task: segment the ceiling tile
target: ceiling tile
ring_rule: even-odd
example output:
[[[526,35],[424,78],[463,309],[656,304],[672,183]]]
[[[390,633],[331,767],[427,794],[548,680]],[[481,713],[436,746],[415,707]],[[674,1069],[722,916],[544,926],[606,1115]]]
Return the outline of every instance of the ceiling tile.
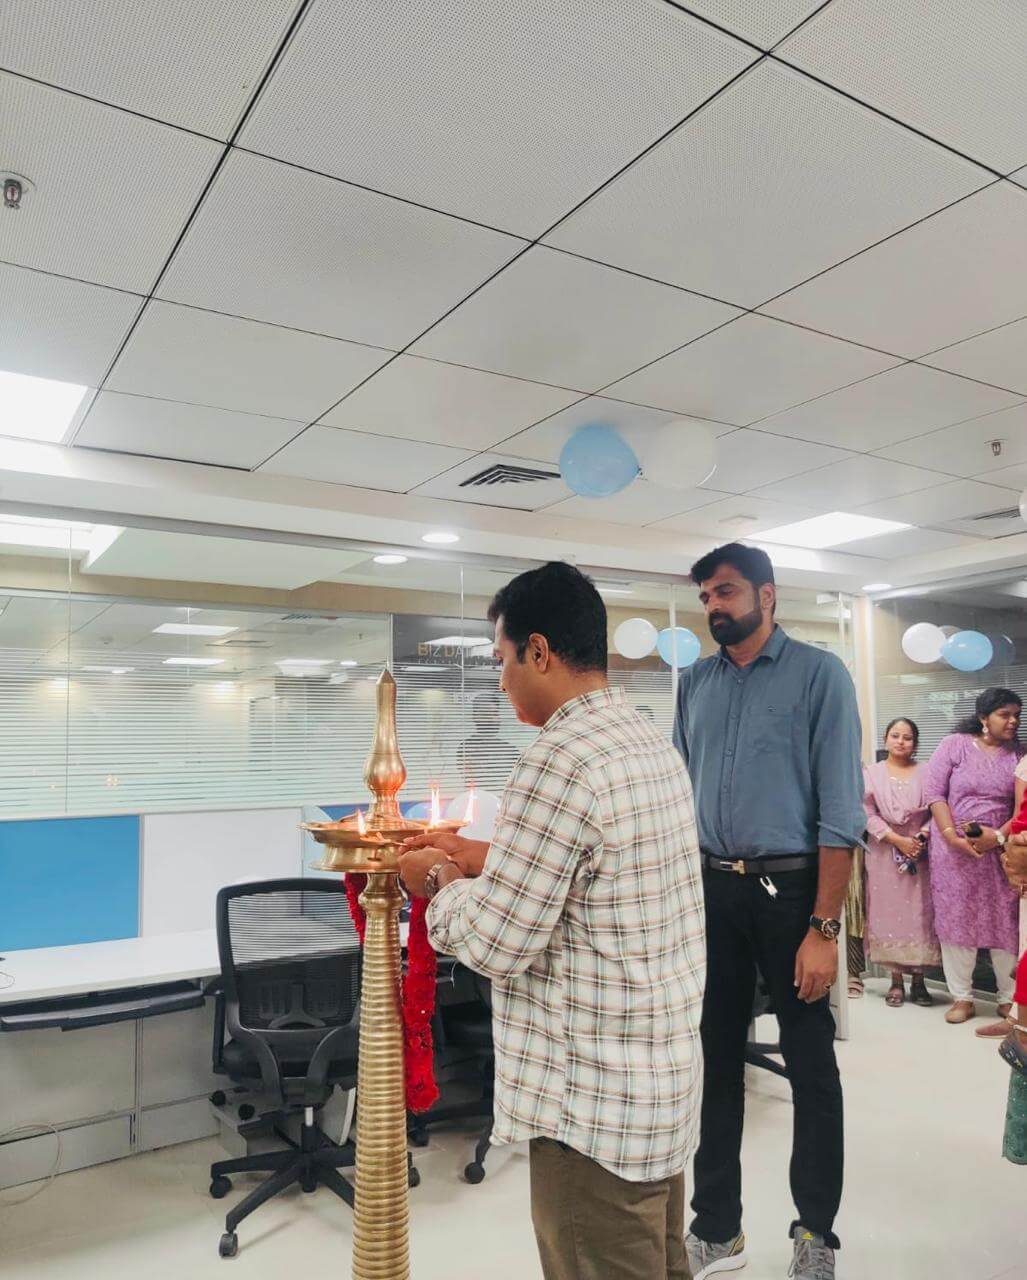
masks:
[[[504,450],[516,456],[556,463],[564,445],[576,430],[586,425],[598,423],[614,427],[633,447],[637,446],[648,432],[679,417],[674,411],[658,409],[599,396],[590,396],[582,399],[563,410],[504,441]],[[707,422],[707,426],[718,435],[729,433],[734,429],[726,424]]]
[[[963,479],[950,481],[904,495],[899,503],[893,497],[880,497],[852,509],[858,513],[888,519],[902,519],[916,525],[958,525],[963,519],[1009,507],[1016,502],[1016,493],[994,484]],[[989,528],[985,527],[976,529],[978,536],[990,536]]]
[[[1013,182],[1023,187],[1027,188],[1027,166],[1008,176],[1010,177]]]
[[[475,449],[489,448],[527,425],[554,412],[576,399],[576,394],[535,383],[410,356],[400,356],[324,416],[323,422],[328,425]]]
[[[656,522],[654,527],[681,532],[714,536],[721,542],[750,537],[767,529],[817,514],[814,510],[799,509],[794,506],[748,495],[720,496],[710,493],[715,500],[690,511]]]
[[[99,384],[143,300],[138,296],[0,263],[0,370],[94,386]]]
[[[923,363],[1027,394],[1027,317],[988,331],[922,358]]]
[[[1001,476],[1010,465],[1027,462],[1027,401],[1014,407],[946,427],[879,451],[881,456],[903,462],[929,461],[934,469],[958,476],[992,475],[996,483],[1004,483]],[[989,446],[995,439],[1002,442],[1001,452],[997,457]]]
[[[906,466],[860,453],[811,472],[764,485],[756,491],[759,495],[785,502],[793,501],[830,510],[853,511],[862,505],[878,499],[891,498],[937,484],[940,478],[937,473],[913,466]],[[783,437],[768,437],[781,442]]]
[[[104,391],[97,396],[75,440],[75,445],[122,451],[157,457],[251,469],[303,428],[303,424],[275,418]]]
[[[591,499],[575,495],[547,508],[545,514],[630,525],[640,527],[654,523],[669,516],[689,511],[718,499],[719,495],[711,490],[695,488],[680,490],[664,488],[639,477],[619,493],[604,499]]]
[[[161,284],[160,297],[379,346],[398,348],[410,341],[524,247],[518,240],[329,179],[236,151],[228,159]]]
[[[583,391],[593,391],[673,348],[721,324],[736,314],[735,309],[690,293],[545,248],[535,246],[422,338],[413,348],[416,353]]]
[[[775,411],[894,365],[896,359],[801,328],[770,321],[761,316],[745,315],[607,388],[611,394],[680,412],[744,426]]]
[[[985,172],[791,70],[768,62],[747,73],[564,222],[546,241],[590,257],[743,305],[753,307],[987,182]]]
[[[972,478],[992,484],[998,484],[1021,493],[1027,489],[1027,464],[1005,465],[999,472],[987,471]]]
[[[6,170],[22,174],[34,183],[17,214],[0,218],[0,260],[142,293],[150,290],[221,150],[217,144],[170,127],[0,72],[0,118],[3,122],[2,162]]]
[[[844,544],[844,552],[859,555],[873,556],[884,559],[898,559],[950,549],[957,546],[969,544],[977,540],[967,535],[914,527],[908,529],[867,538]],[[884,517],[899,520],[909,519],[905,509],[907,498],[894,499],[893,515]]]
[[[811,507],[815,505],[804,492],[804,481],[797,478],[805,473],[850,459],[853,455],[843,450],[804,441],[787,439],[744,428],[722,437],[717,445],[718,463],[713,482],[720,491],[738,493],[758,489],[763,494],[762,487],[794,477],[793,488],[802,495],[796,500]],[[774,499],[778,495],[768,492],[765,496]],[[785,500],[793,500],[790,492]]]
[[[913,358],[1021,317],[1027,292],[1027,200],[1010,184],[999,181],[794,290],[765,307],[768,313]]]
[[[416,488],[413,492],[417,495],[499,507],[538,511],[569,497],[570,491],[558,473],[550,478],[525,483],[499,483],[476,486],[464,483],[488,468],[508,466],[521,469],[527,465],[523,459],[497,453],[481,453]],[[535,463],[537,468],[548,472],[554,469]]]
[[[115,390],[309,422],[391,357],[389,352],[335,339],[155,300],[149,304],[105,386]]]
[[[0,9],[0,44],[7,69],[143,114],[222,139],[228,137],[288,24],[296,0],[193,0],[171,0],[141,5],[134,0],[90,0],[71,4],[58,0],[5,0]]]
[[[399,442],[388,437],[316,425],[310,427],[261,467],[262,472],[299,477],[358,487],[398,492],[406,492],[468,458],[468,451],[415,441]]]
[[[346,5],[321,4],[309,13],[240,136],[242,146],[529,237],[538,235],[750,62],[755,53],[674,8],[646,0],[607,0],[599,23],[591,0],[568,0],[556,5],[527,0],[481,5],[452,0],[415,5],[352,0]]]
[[[763,431],[839,445],[856,442],[861,450],[873,451],[937,428],[1016,403],[1016,395],[913,364],[906,364],[869,378],[761,421],[758,428]],[[908,445],[884,455],[916,463],[931,459],[931,465],[940,470],[951,470],[913,441]],[[909,457],[901,449],[912,449]]]
[[[689,9],[766,49],[779,41],[822,4],[824,0],[689,0]]]
[[[1007,0],[983,0],[968,10],[964,0],[932,0],[930,5],[896,3],[892,0],[834,0],[781,47],[777,54],[934,138],[1005,173],[1027,159],[1025,65],[1027,61],[1027,6]]]

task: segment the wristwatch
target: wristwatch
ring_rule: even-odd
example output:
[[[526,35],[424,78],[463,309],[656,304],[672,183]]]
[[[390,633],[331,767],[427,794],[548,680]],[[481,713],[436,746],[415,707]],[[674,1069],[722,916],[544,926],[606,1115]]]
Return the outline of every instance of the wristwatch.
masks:
[[[1007,842],[1007,835],[1000,829],[996,829],[995,832],[996,841],[999,849],[1004,849]]]
[[[425,896],[429,901],[435,896],[439,889],[438,879],[441,872],[446,864],[445,862],[439,862],[430,868],[425,877]]]
[[[833,941],[837,940],[840,935],[842,926],[840,921],[836,919],[822,919],[814,915],[810,917],[810,927],[820,933],[827,939]]]

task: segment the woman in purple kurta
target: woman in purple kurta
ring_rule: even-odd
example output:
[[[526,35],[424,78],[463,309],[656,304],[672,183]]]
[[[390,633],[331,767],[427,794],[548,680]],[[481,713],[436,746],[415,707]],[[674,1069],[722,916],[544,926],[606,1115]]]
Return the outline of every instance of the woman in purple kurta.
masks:
[[[930,812],[922,794],[925,767],[912,762],[919,735],[915,723],[904,718],[891,722],[884,737],[890,757],[866,768],[864,806],[867,814],[868,852],[866,859],[867,911],[865,936],[869,960],[891,968],[891,984],[887,1003],[898,1008],[905,999],[903,974],[913,974],[911,995],[917,1004],[931,1004],[923,979],[923,967],[940,964],[941,954],[934,926],[929,859],[922,857],[918,837],[927,827]]]
[[[974,1015],[972,977],[977,948],[990,948],[998,986],[1000,1016],[1007,1014],[1012,997],[1011,970],[1015,965],[1018,929],[1018,902],[1002,869],[999,846],[1013,815],[1015,770],[1022,751],[1016,739],[1021,707],[1019,696],[1009,690],[987,689],[977,700],[976,715],[957,726],[957,731],[942,740],[927,766],[923,798],[933,808],[929,848],[935,926],[942,950],[946,981],[955,1002],[946,1017],[951,1022],[964,1022]],[[974,821],[983,828],[981,836],[968,839],[963,828]]]

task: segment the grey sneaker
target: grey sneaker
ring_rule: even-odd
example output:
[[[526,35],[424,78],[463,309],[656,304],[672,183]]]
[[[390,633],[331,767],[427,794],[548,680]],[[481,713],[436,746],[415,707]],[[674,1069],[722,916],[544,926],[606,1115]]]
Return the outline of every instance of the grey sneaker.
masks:
[[[835,1280],[835,1253],[826,1243],[823,1237],[812,1232],[799,1225],[793,1229],[794,1252],[793,1259],[788,1275],[795,1280]]]
[[[709,1243],[690,1233],[685,1236],[685,1248],[689,1266],[693,1280],[704,1280],[708,1277],[725,1272],[739,1270],[746,1265],[744,1234],[740,1234],[732,1241],[725,1243]]]

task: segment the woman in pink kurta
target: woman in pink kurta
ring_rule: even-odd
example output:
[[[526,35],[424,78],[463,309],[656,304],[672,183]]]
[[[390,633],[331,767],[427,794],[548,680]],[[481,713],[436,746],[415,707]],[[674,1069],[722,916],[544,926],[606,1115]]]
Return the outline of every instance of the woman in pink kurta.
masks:
[[[1008,1015],[1011,1005],[1018,933],[1018,903],[1000,863],[1001,847],[1013,816],[1015,768],[1022,752],[1017,737],[1022,703],[1018,695],[1008,689],[987,689],[978,697],[974,713],[939,744],[926,769],[924,800],[931,805],[933,819],[929,847],[935,925],[942,951],[946,980],[954,1001],[945,1018],[952,1023],[966,1022],[974,1013],[972,978],[978,948],[990,948],[998,986],[1000,1017]],[[965,827],[974,822],[982,828],[980,836],[968,836]],[[985,1034],[1005,1034],[1001,1023],[983,1029]]]
[[[919,736],[918,728],[910,719],[900,718],[887,725],[884,742],[889,757],[865,769],[865,809],[867,814],[868,850],[866,861],[866,920],[865,939],[869,961],[890,967],[892,983],[886,998],[889,1005],[897,1008],[905,1001],[904,974],[913,974],[910,994],[914,1004],[930,1005],[932,1001],[923,980],[923,967],[940,964],[941,954],[934,927],[929,865],[920,837],[927,829],[930,814],[923,793],[924,766],[914,763]]]

